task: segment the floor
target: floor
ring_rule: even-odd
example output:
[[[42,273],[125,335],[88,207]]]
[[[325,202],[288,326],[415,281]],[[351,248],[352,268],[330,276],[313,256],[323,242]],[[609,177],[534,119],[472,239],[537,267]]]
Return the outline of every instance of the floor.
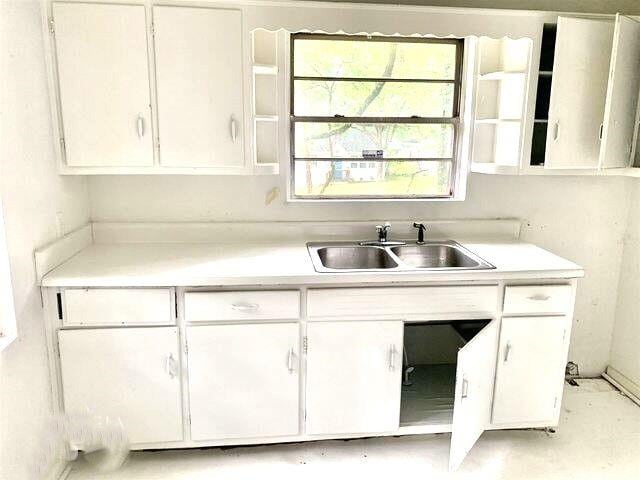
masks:
[[[341,441],[328,441],[303,444],[200,450],[132,453],[126,464],[116,472],[98,474],[81,461],[74,466],[68,480],[108,479],[113,480],[192,480],[215,479],[233,480],[258,479],[341,479],[351,477],[392,479],[407,476],[431,480],[437,479],[582,480],[638,480],[640,476],[640,408],[614,389],[603,380],[582,380],[578,388],[567,385],[560,428],[555,434],[541,431],[503,431],[485,432],[458,472],[447,474],[448,445],[450,434]]]

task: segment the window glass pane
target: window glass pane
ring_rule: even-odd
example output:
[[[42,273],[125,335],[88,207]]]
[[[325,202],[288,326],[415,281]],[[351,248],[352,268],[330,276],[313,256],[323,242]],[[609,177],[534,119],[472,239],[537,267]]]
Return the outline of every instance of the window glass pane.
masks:
[[[456,45],[451,43],[395,42],[363,40],[309,39],[295,39],[294,44],[294,75],[299,76],[324,77],[390,78],[438,79],[455,79]]]
[[[294,190],[297,197],[357,197],[378,196],[391,197],[422,196],[450,196],[451,162],[427,161],[384,161],[359,164],[355,169],[352,162],[334,161],[295,161]]]
[[[363,158],[363,150],[383,150],[383,158],[452,158],[453,151],[454,128],[452,124],[380,124],[366,123],[360,124],[295,122],[295,148],[294,157],[299,158]]]
[[[296,80],[294,84],[295,100],[294,114],[298,116],[329,116],[340,115],[350,117],[408,117],[412,116],[431,117],[451,117],[453,112],[454,85],[449,83],[385,82],[316,81],[306,80]]]

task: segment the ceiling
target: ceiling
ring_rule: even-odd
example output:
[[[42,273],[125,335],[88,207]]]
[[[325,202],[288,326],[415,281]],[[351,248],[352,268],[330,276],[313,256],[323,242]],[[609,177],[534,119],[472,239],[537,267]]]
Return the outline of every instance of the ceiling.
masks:
[[[635,15],[640,15],[640,0],[324,0],[328,1],[348,1],[354,3],[371,3],[394,4],[422,5],[460,7],[535,10],[567,12],[594,13],[607,13],[612,14],[617,12]]]

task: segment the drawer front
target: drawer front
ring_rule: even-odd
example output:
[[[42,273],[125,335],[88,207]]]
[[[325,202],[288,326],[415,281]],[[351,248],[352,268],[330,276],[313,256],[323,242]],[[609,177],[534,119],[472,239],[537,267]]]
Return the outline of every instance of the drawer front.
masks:
[[[314,289],[308,291],[308,317],[347,317],[364,316],[371,318],[382,316],[428,315],[433,314],[467,313],[493,314],[498,308],[498,286],[454,286],[452,287],[388,287],[325,289]]]
[[[63,325],[68,326],[93,325],[126,325],[169,324],[174,323],[174,312],[171,289],[68,289],[64,291],[65,311],[63,315]]]
[[[503,310],[505,315],[516,314],[563,314],[568,312],[572,305],[572,289],[570,285],[529,285],[525,286],[505,286],[504,306]]]
[[[241,291],[219,292],[185,292],[185,319],[189,322],[225,320],[258,319],[298,319],[300,312],[300,292],[293,290],[285,291]]]

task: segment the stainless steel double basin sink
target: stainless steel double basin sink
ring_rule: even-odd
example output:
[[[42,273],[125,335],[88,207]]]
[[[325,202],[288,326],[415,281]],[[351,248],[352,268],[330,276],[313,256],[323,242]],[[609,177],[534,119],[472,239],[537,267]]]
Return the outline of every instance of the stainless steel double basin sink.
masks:
[[[495,267],[454,241],[432,241],[419,244],[415,242],[392,242],[388,245],[362,245],[357,242],[307,243],[307,247],[316,271],[321,273],[332,272],[412,271],[473,270],[493,269]]]

